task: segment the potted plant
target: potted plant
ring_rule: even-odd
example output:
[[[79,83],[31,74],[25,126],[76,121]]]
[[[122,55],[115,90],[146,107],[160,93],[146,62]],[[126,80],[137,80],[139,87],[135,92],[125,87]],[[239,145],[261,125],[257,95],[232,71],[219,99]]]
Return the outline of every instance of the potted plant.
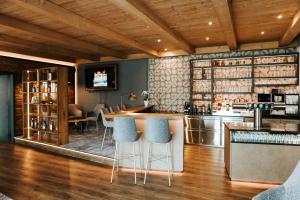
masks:
[[[149,92],[145,90],[144,90],[141,95],[143,96],[145,108],[146,107],[150,106],[149,105]]]

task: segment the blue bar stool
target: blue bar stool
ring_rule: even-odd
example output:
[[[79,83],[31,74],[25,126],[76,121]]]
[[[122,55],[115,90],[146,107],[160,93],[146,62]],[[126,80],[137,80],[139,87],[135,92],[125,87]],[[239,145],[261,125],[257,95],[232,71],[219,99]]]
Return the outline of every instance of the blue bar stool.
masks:
[[[139,136],[137,129],[136,131],[136,126],[134,118],[130,117],[114,117],[114,122],[113,139],[114,137],[116,147],[115,152],[113,166],[111,177],[111,184],[113,180],[115,165],[117,161],[117,169],[118,171],[119,164],[119,160],[124,159],[132,159],[133,157],[133,161],[135,180],[135,185],[136,183],[136,157],[139,156],[140,158],[140,168],[142,168],[142,162],[141,145],[139,145],[139,153],[137,156],[136,151],[135,144],[137,143],[141,144],[139,142],[140,134]],[[121,143],[132,143],[132,154],[126,155],[121,155],[119,154],[119,150]]]
[[[167,167],[168,172],[169,186],[171,186],[171,175],[170,171],[173,172],[173,170],[171,148],[172,135],[170,134],[169,127],[168,119],[164,117],[148,117],[146,121],[145,135],[145,139],[149,142],[149,145],[147,159],[146,168],[144,176],[144,184],[146,184],[147,174],[149,173],[149,169],[152,161],[159,161],[162,159],[166,158],[168,169]],[[152,158],[152,148],[153,144],[165,144],[166,150],[166,155],[155,159]]]
[[[101,146],[101,151],[103,148],[104,144],[107,132],[108,132],[109,135],[111,135],[111,129],[113,129],[114,125],[114,124],[113,120],[107,119],[106,120],[105,114],[108,114],[108,110],[105,108],[101,108],[100,111],[102,119],[103,125],[105,126],[105,130],[103,136]],[[111,140],[112,142],[112,139]]]

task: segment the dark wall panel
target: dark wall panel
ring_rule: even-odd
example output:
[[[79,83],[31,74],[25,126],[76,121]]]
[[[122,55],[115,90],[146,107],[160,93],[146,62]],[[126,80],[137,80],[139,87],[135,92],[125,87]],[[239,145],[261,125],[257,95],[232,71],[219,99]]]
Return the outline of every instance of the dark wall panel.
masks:
[[[78,66],[78,103],[87,111],[91,111],[97,103],[104,103],[107,105],[115,105],[120,104],[120,96],[129,92],[134,91],[139,97],[138,101],[130,102],[123,100],[124,104],[132,106],[143,105],[143,99],[141,96],[141,92],[148,89],[148,60],[144,59],[142,60],[134,60],[113,62],[97,63],[82,65]],[[118,63],[118,88],[120,88],[116,91],[104,91],[90,92],[86,90],[85,85],[85,68],[96,67],[97,65],[110,64],[113,63]],[[122,99],[126,99],[125,97]]]

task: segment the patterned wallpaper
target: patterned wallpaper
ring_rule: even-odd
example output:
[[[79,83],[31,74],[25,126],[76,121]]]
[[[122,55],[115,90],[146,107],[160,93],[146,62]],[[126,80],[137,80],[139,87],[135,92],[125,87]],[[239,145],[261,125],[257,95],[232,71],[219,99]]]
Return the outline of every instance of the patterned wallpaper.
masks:
[[[280,54],[296,52],[296,48],[282,48],[278,49],[259,50],[253,51],[239,51],[222,53],[204,54],[199,55],[179,56],[175,57],[153,58],[149,59],[148,85],[149,95],[150,104],[155,106],[155,109],[161,111],[176,112],[183,112],[183,106],[185,102],[190,100],[190,60],[197,59],[205,59],[222,58],[239,57],[248,56],[267,55]]]

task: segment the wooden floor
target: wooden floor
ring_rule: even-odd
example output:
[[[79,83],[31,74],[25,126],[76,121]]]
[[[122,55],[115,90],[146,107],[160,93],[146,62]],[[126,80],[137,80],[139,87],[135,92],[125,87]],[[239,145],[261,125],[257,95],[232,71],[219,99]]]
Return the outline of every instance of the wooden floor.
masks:
[[[228,179],[224,169],[223,158],[223,149],[217,148],[201,147],[185,145],[185,171],[181,174],[175,174],[172,187],[167,186],[167,178],[164,173],[151,173],[147,184],[144,186],[142,182],[142,177],[140,174],[138,180],[138,185],[133,185],[133,173],[124,170],[120,171],[113,184],[109,183],[111,168],[87,162],[54,155],[17,145],[0,144],[0,192],[16,200],[37,199],[49,200],[54,199],[125,199],[149,199],[153,200],[160,199],[218,199],[222,200],[231,199],[249,199],[257,193],[270,187],[271,185],[231,182]]]

